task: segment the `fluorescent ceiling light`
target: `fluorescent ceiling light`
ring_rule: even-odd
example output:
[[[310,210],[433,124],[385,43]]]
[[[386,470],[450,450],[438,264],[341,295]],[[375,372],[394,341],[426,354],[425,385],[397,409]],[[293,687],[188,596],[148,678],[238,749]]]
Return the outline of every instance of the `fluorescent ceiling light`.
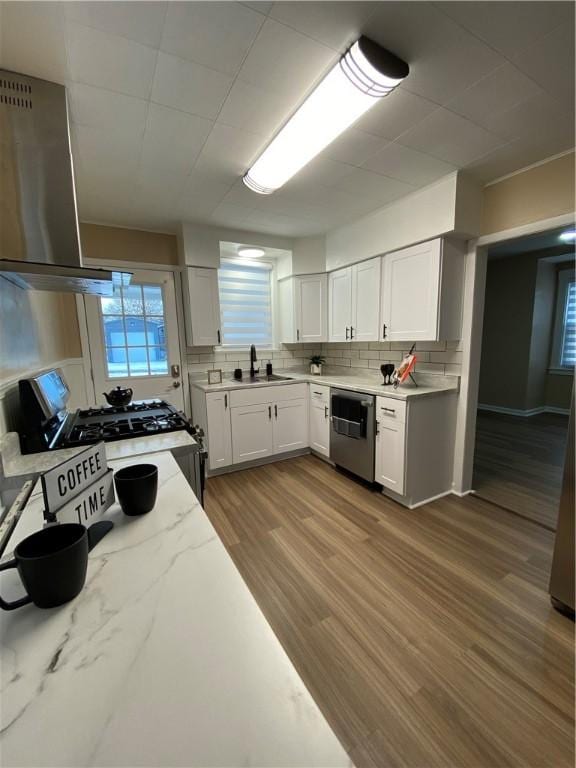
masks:
[[[252,190],[262,194],[270,194],[279,188],[353,123],[395,88],[408,74],[409,68],[406,63],[368,38],[363,36],[355,42],[309,96],[279,132],[244,177],[244,183]]]
[[[265,255],[265,250],[260,248],[252,247],[240,247],[237,254],[245,258],[259,258]]]
[[[572,230],[564,232],[559,235],[560,240],[561,240],[565,242],[576,241],[576,231]]]

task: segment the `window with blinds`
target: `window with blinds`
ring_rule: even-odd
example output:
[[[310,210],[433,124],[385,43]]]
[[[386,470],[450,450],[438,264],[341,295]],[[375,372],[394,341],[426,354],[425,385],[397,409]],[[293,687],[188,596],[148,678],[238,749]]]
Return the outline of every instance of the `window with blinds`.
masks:
[[[266,262],[247,261],[243,260],[222,259],[218,274],[221,320],[222,346],[237,347],[246,347],[254,344],[258,347],[273,347],[273,331],[271,285],[272,265]]]
[[[562,367],[574,367],[576,364],[576,283],[573,279],[567,286],[564,313],[560,363]]]

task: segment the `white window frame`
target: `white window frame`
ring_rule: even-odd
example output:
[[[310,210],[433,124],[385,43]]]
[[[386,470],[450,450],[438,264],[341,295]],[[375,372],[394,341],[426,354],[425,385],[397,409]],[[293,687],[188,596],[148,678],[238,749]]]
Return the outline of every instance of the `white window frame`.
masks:
[[[277,348],[276,335],[278,326],[277,313],[277,282],[276,263],[273,259],[259,258],[257,263],[265,263],[270,265],[270,292],[272,327],[272,337],[270,345],[257,345],[257,348],[268,351],[271,351]],[[245,345],[222,344],[214,348],[218,351],[231,353],[240,352],[248,352],[250,347]],[[241,258],[235,258],[231,256],[222,257],[221,261],[232,262],[237,262],[242,265],[246,265],[246,260]],[[220,312],[223,310],[220,304]]]
[[[562,348],[564,335],[564,322],[565,310],[568,288],[569,284],[575,280],[575,272],[573,268],[558,270],[554,328],[553,333],[551,355],[549,371],[555,373],[566,375],[573,375],[574,371],[573,366],[565,366],[561,365]]]

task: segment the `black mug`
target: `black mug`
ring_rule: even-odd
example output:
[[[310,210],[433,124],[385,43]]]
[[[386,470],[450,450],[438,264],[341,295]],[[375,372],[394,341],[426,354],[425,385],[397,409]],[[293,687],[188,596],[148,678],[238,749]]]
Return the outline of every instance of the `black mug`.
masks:
[[[238,368],[234,370],[234,379],[237,380],[242,380],[243,374],[242,369],[240,368]]]
[[[14,559],[0,564],[0,571],[16,567],[28,595],[15,601],[6,601],[0,597],[0,607],[5,610],[11,610],[33,602],[38,608],[52,608],[63,604],[78,596],[84,585],[87,571],[89,544],[87,528],[78,523],[62,523],[44,528],[29,536],[18,544],[14,551]]]
[[[156,501],[158,482],[158,469],[156,465],[150,464],[135,464],[123,468],[114,473],[114,479],[117,497],[123,512],[127,515],[133,516],[147,513],[153,508]]]

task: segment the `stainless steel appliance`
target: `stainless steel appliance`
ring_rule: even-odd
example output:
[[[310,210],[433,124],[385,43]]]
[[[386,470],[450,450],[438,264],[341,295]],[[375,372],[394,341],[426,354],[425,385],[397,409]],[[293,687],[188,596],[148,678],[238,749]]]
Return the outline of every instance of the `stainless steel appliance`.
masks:
[[[330,389],[331,405],[330,456],[338,467],[345,469],[369,482],[374,482],[375,446],[375,396],[334,388]]]
[[[171,449],[173,454],[201,503],[203,499],[206,453],[203,444],[204,431],[192,424],[183,413],[167,402],[160,400],[135,401],[127,405],[91,408],[68,411],[67,404],[71,393],[60,371],[55,369],[34,377],[20,380],[19,384],[20,404],[20,445],[23,455],[62,448],[80,447],[102,441],[107,442],[186,430],[194,439],[194,444]]]
[[[574,617],[575,603],[575,517],[576,513],[575,496],[575,427],[574,396],[573,392],[567,443],[562,491],[560,503],[550,583],[549,588],[552,604],[560,611]]]
[[[67,291],[112,296],[115,285],[129,284],[131,273],[85,268],[82,263],[65,86],[0,69],[0,123],[2,134],[0,145],[0,200],[2,204],[2,225],[0,229],[0,275],[23,289]]]

